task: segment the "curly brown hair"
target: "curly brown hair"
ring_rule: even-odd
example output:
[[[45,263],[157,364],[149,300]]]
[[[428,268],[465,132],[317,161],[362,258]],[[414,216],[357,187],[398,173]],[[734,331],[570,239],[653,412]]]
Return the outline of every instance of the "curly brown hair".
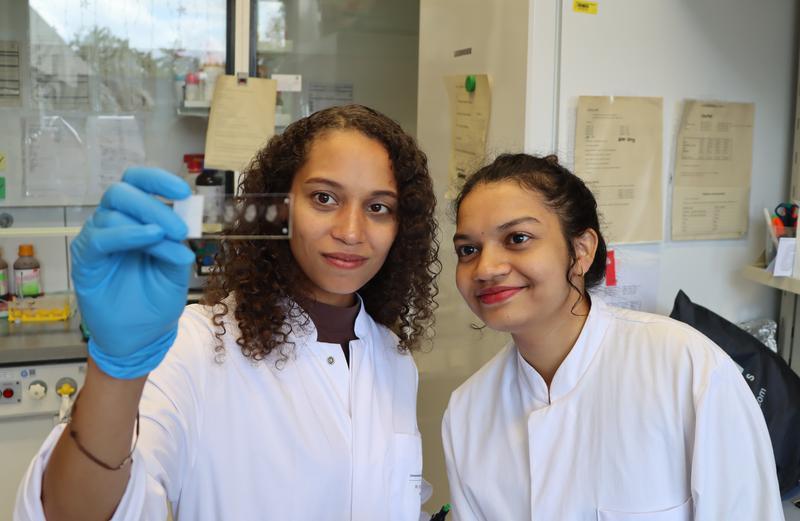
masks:
[[[434,299],[438,291],[435,279],[442,267],[438,259],[438,228],[434,213],[436,201],[425,155],[410,136],[393,120],[375,110],[359,105],[346,105],[323,110],[290,124],[282,134],[274,136],[256,155],[244,172],[238,188],[242,194],[288,193],[295,175],[305,162],[312,143],[326,132],[337,130],[355,130],[381,143],[388,153],[398,189],[397,235],[380,270],[359,292],[366,310],[374,320],[392,330],[399,338],[398,350],[403,351],[418,350],[425,337],[431,334],[436,305]],[[257,362],[276,350],[284,361],[287,356],[288,336],[304,314],[295,303],[309,294],[309,280],[296,263],[287,240],[241,240],[223,239],[216,257],[216,265],[205,289],[202,304],[214,306],[213,323],[217,326],[218,354],[223,355],[221,338],[226,331],[223,319],[229,312],[230,296],[234,297],[234,316],[241,335],[236,341],[245,356]],[[266,233],[263,222],[240,219],[223,235],[251,235]]]

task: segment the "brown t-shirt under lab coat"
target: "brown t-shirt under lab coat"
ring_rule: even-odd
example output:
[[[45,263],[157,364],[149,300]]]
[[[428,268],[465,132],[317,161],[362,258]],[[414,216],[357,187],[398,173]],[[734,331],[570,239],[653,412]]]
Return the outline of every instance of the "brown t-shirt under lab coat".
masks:
[[[348,307],[340,307],[313,301],[302,303],[303,309],[308,313],[317,330],[317,342],[336,343],[341,344],[348,366],[350,353],[349,342],[357,339],[354,330],[355,321],[360,310],[360,302],[356,301],[355,305]]]

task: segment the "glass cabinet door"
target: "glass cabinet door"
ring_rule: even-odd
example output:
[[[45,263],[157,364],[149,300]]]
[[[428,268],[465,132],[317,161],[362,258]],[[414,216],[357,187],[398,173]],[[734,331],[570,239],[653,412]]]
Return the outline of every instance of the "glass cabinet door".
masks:
[[[202,152],[214,78],[225,73],[228,51],[228,0],[117,0],[0,0],[0,123],[4,129],[0,142],[5,168],[0,168],[6,192],[0,192],[0,205],[71,205],[96,203],[104,188],[120,178],[123,169],[133,164],[148,164],[179,172],[184,154]]]
[[[257,77],[281,77],[276,110],[276,130],[280,131],[290,122],[328,106],[351,103],[364,104],[385,113],[399,122],[408,131],[414,135],[416,127],[418,47],[419,43],[419,0],[254,0],[251,15],[255,33],[252,38],[253,72]]]
[[[232,54],[231,0],[0,0],[0,201],[0,252],[11,265],[20,244],[33,244],[42,265],[43,288],[47,293],[69,289],[68,242],[92,211],[105,188],[120,179],[126,166],[147,164],[181,174],[185,155],[204,153],[210,98],[214,79],[229,68]]]

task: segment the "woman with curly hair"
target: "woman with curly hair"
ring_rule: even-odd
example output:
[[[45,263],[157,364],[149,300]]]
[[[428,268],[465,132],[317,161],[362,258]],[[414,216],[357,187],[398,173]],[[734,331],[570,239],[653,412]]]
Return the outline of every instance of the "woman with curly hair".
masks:
[[[420,515],[421,445],[416,422],[417,371],[409,352],[417,349],[431,326],[438,268],[434,194],[425,156],[396,122],[373,110],[356,105],[327,109],[295,122],[261,149],[246,171],[240,186],[244,194],[291,193],[291,238],[287,241],[225,239],[202,304],[184,307],[191,253],[180,241],[186,236],[186,225],[151,194],[179,200],[189,195],[188,186],[175,176],[152,169],[132,169],[104,195],[101,205],[72,244],[72,275],[81,311],[92,333],[86,381],[67,424],[56,427],[34,460],[19,492],[16,515],[18,519],[164,520],[169,501],[178,519],[200,520],[239,519],[390,520],[417,521]],[[265,223],[240,219],[228,233],[236,236],[265,234]]]

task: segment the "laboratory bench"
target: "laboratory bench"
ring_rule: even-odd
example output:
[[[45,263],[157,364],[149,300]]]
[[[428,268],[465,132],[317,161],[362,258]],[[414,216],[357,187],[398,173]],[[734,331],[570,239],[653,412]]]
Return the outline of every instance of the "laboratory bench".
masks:
[[[87,347],[80,330],[80,316],[76,313],[65,321],[47,322],[19,323],[10,322],[4,319],[0,319],[0,367],[40,364],[45,363],[61,363],[87,360]]]
[[[64,407],[64,400],[72,401],[83,383],[86,369],[87,347],[80,330],[80,316],[76,313],[65,321],[16,323],[0,317],[0,441],[0,459],[3,463],[4,472],[0,474],[0,519],[10,519],[18,483],[39,447],[58,420],[59,410]],[[70,393],[65,399],[62,393]]]

